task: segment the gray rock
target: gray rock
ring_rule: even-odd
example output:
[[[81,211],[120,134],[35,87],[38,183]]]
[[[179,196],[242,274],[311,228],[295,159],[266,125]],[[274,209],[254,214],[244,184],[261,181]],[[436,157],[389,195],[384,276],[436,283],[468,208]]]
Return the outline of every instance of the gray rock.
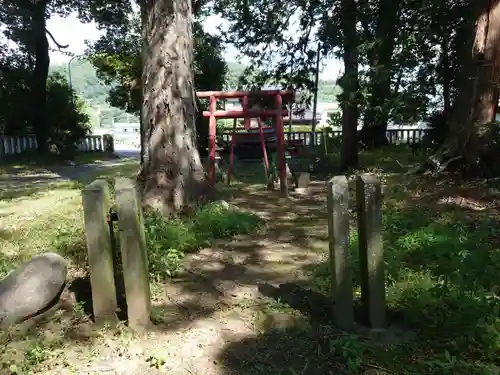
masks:
[[[12,272],[4,279],[0,283],[0,327],[4,327],[21,322],[27,319],[35,316],[43,312],[55,304],[66,282],[67,270],[67,263],[65,259],[54,253],[46,253],[35,257],[23,264],[16,270]]]

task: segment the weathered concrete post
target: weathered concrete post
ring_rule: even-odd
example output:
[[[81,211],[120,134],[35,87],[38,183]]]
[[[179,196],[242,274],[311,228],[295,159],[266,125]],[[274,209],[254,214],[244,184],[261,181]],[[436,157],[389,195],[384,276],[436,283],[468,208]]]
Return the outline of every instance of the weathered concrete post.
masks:
[[[349,245],[349,195],[348,182],[346,176],[336,176],[328,181],[327,185],[328,191],[327,195],[328,223],[329,250],[332,275],[332,280],[333,307],[336,323],[340,328],[348,330],[354,327],[352,272],[352,266]]]
[[[144,331],[151,324],[150,319],[150,312],[151,306],[146,243],[141,205],[138,192],[134,181],[126,178],[117,178],[115,184],[117,212],[120,242],[127,306],[129,326],[136,331]]]
[[[373,329],[385,329],[387,324],[386,319],[386,306],[385,283],[384,260],[382,236],[381,215],[381,182],[376,176],[368,174],[362,174],[357,176],[356,183],[356,193],[357,203],[359,207],[358,219],[359,254],[360,258],[361,278],[361,289],[363,306],[369,326]]]
[[[113,323],[117,322],[117,305],[114,276],[113,267],[113,259],[110,234],[107,221],[107,217],[110,207],[110,193],[107,181],[103,180],[97,180],[83,188],[82,197],[84,212],[85,234],[86,234],[88,257],[90,269],[90,278],[92,291],[93,311],[96,323],[112,322]]]

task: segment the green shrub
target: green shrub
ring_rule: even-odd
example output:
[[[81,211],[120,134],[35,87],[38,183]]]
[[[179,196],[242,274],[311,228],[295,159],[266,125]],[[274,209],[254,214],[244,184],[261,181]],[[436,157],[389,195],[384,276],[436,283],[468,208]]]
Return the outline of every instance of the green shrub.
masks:
[[[185,223],[178,219],[171,219],[167,220],[159,215],[151,214],[145,215],[145,228],[148,252],[149,273],[156,280],[172,276],[180,267],[185,251],[191,246],[196,247],[195,238]]]
[[[195,215],[192,222],[192,230],[197,235],[200,240],[209,240],[219,238],[229,237],[238,234],[247,234],[252,232],[260,223],[260,218],[255,215],[245,212],[233,209],[228,209],[218,203],[209,203],[200,209]]]
[[[177,218],[166,218],[153,213],[145,214],[145,226],[148,254],[149,269],[151,277],[158,280],[173,276],[180,270],[185,253],[196,251],[205,246],[209,246],[214,239],[229,237],[239,234],[247,234],[256,230],[261,225],[261,219],[253,214],[227,208],[217,203],[209,203],[201,208],[190,218],[184,220]]]

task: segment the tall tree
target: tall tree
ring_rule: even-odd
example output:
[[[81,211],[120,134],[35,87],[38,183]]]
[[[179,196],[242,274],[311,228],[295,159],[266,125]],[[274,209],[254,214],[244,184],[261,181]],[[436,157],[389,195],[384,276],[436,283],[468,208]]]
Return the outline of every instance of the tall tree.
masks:
[[[342,143],[340,169],[342,172],[352,167],[357,166],[358,160],[358,131],[357,131],[359,112],[359,107],[358,56],[359,40],[356,27],[357,21],[357,9],[355,0],[342,0],[340,12],[341,20],[341,28],[343,36],[343,50],[342,54],[344,65],[344,75],[340,80],[340,84],[343,90],[340,97],[342,112]]]
[[[464,53],[459,85],[460,90],[453,106],[451,125],[447,140],[441,152],[434,159],[434,167],[439,170],[443,169],[455,160],[463,160],[459,165],[472,175],[485,174],[493,174],[497,175],[500,170],[497,165],[500,147],[497,127],[494,123],[498,101],[498,95],[500,71],[500,0],[487,0],[479,2],[471,1],[469,8],[470,13],[469,36],[465,41]]]
[[[108,96],[108,100],[113,106],[125,109],[128,113],[140,114],[142,93],[141,83],[142,65],[141,51],[143,43],[141,33],[141,24],[138,15],[126,20],[126,24],[106,29],[106,33],[87,51],[90,60],[97,70],[98,77],[112,87]],[[216,37],[204,32],[201,22],[203,15],[197,14],[193,24],[193,39],[194,47],[193,56],[194,78],[196,89],[201,91],[222,90],[224,85],[227,71],[227,66],[223,58],[223,50],[220,40]],[[197,102],[197,135],[199,152],[203,154],[208,145],[208,126],[207,119],[202,117],[202,109],[206,109],[207,103],[203,102]]]
[[[374,3],[374,9],[370,9],[371,4],[369,0],[362,1],[365,8],[360,13],[365,42],[372,41],[367,49],[367,59],[369,63],[369,70],[368,75],[369,79],[367,105],[364,112],[363,126],[360,133],[360,137],[365,146],[379,146],[387,144],[386,133],[389,118],[392,95],[391,88],[392,78],[394,70],[393,65],[393,57],[398,27],[400,23],[399,16],[400,7],[405,2],[389,0],[380,0]],[[375,15],[374,20],[370,17],[371,13]]]
[[[192,5],[190,0],[142,0],[143,22],[142,26],[144,41],[142,77],[142,98],[141,123],[144,129],[147,152],[143,167],[144,191],[144,201],[147,206],[167,214],[174,214],[196,203],[207,187],[204,171],[196,143],[196,104],[193,67]]]
[[[47,20],[54,14],[64,17],[75,11],[84,23],[94,19],[102,26],[111,25],[126,17],[131,10],[130,0],[81,0],[77,1],[65,0],[7,0],[2,5],[0,12],[0,22],[5,26],[4,33],[7,37],[15,42],[29,55],[33,67],[31,82],[31,108],[33,128],[37,137],[39,152],[43,153],[47,151],[49,130],[47,120],[47,81],[50,61],[48,36],[52,39],[58,49],[67,47],[58,43],[47,28]]]

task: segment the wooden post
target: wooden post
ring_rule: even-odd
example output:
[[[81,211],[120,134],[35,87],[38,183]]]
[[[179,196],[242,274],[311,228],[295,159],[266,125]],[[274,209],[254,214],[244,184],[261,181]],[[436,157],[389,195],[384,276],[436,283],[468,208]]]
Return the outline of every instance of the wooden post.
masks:
[[[349,195],[348,182],[346,176],[335,176],[327,182],[328,193],[327,197],[328,221],[329,252],[332,275],[332,285],[333,307],[336,323],[340,328],[348,330],[354,327],[353,295],[352,276],[352,266],[349,245]]]
[[[277,151],[279,170],[280,168],[280,191],[282,197],[288,197],[288,185],[286,168],[285,153],[284,131],[283,122],[283,118],[282,114],[278,113],[276,115],[276,126],[278,153]],[[282,98],[280,94],[275,95],[275,107],[276,111],[280,111],[282,108]]]
[[[144,331],[150,326],[150,311],[151,307],[148,271],[146,243],[142,213],[138,192],[135,184],[133,180],[125,178],[117,178],[115,183],[116,199],[119,233],[127,306],[129,326],[136,331]]]
[[[231,175],[233,170],[234,158],[234,152],[236,141],[236,132],[237,120],[235,117],[233,120],[233,128],[231,136],[230,153],[229,163],[227,175],[227,184],[230,185]]]
[[[110,234],[107,219],[110,207],[110,195],[108,183],[104,180],[96,180],[83,189],[82,194],[84,213],[85,233],[86,237],[92,294],[93,310],[95,322],[99,324],[107,321],[113,323],[117,322],[117,305],[113,266],[113,258]]]
[[[358,229],[361,276],[361,288],[363,307],[369,326],[373,329],[386,329],[386,303],[385,286],[384,261],[381,220],[381,182],[376,176],[368,174],[362,174],[357,176],[356,183],[356,191],[357,203],[359,208],[358,215]]]
[[[214,187],[216,180],[215,162],[216,144],[216,120],[215,116],[216,108],[216,97],[211,95],[209,106],[210,113],[209,122],[209,159],[210,163],[209,174],[209,181]]]
[[[259,129],[259,133],[264,162],[264,164],[266,176],[268,179],[269,173],[269,162],[267,153],[267,149],[265,137],[263,131],[263,127],[262,120],[259,116],[257,119]],[[268,182],[267,180],[268,184],[269,186],[269,180]]]

